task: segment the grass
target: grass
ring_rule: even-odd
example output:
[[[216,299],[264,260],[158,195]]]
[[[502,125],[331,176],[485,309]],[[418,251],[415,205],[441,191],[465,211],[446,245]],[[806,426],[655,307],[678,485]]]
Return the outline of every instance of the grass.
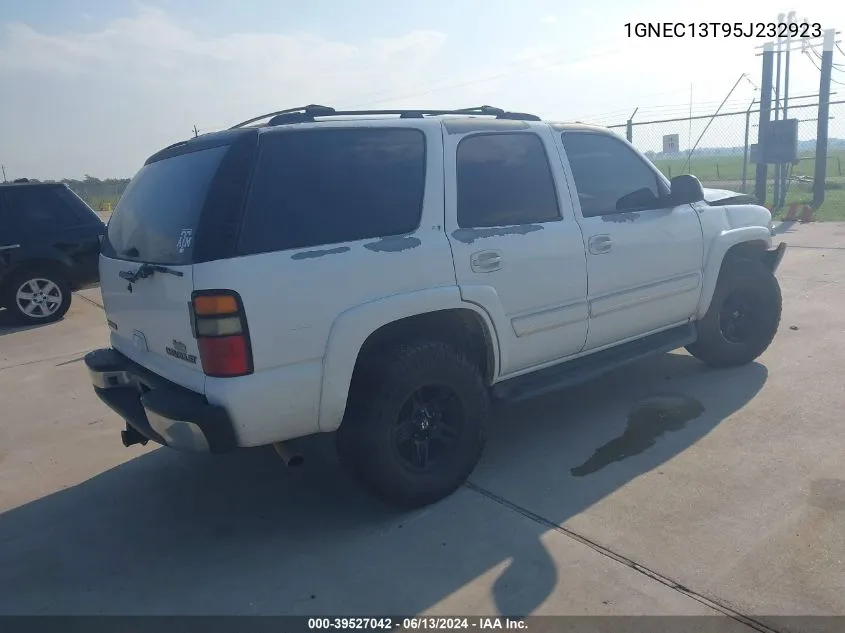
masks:
[[[658,158],[652,162],[668,177],[689,173],[696,175],[705,187],[722,188],[736,191],[740,191],[742,180],[743,156],[702,156],[697,158],[693,157],[688,171],[685,159],[662,160]],[[828,156],[825,201],[813,215],[815,221],[845,221],[845,152],[832,152]],[[787,192],[785,204],[773,213],[774,218],[781,219],[787,214],[790,203],[812,204],[812,182],[804,182],[792,181]],[[793,167],[791,175],[813,177],[815,166],[813,156],[799,158],[799,163]],[[756,165],[748,163],[747,167],[746,180],[746,189],[753,192],[756,169]],[[770,205],[774,199],[772,183],[767,187],[766,202]],[[769,177],[773,176],[774,168],[770,166]]]

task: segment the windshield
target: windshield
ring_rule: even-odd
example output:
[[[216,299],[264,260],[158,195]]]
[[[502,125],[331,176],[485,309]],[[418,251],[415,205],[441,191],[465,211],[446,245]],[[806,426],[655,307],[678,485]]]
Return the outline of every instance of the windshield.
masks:
[[[210,186],[228,146],[217,147],[183,154],[146,165],[137,173],[123,194],[109,222],[102,253],[108,257],[159,264],[179,265],[191,263],[196,229]]]

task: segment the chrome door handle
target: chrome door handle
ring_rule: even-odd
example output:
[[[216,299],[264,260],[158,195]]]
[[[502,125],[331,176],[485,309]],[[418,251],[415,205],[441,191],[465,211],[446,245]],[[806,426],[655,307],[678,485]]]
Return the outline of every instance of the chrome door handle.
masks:
[[[17,248],[20,248],[20,244],[14,244],[10,245],[0,246],[0,251],[5,250],[9,250]]]
[[[470,261],[472,270],[475,272],[491,272],[499,269],[501,266],[502,257],[500,252],[496,251],[482,251],[472,255]]]
[[[606,235],[599,235],[591,237],[588,243],[590,254],[601,254],[609,252],[612,247],[612,240],[610,236],[605,234]]]

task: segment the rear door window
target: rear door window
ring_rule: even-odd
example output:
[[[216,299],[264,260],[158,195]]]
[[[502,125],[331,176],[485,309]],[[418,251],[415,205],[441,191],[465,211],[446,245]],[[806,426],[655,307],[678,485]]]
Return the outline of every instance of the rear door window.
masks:
[[[130,182],[111,216],[103,247],[103,254],[109,257],[158,264],[180,265],[192,263],[194,238],[203,207],[212,181],[229,146],[225,145],[174,156],[145,165]]]
[[[489,227],[543,223],[561,219],[554,182],[546,151],[540,137],[532,133],[493,133],[469,136],[461,140],[457,149],[457,220],[460,227]]]
[[[404,128],[335,128],[265,133],[261,138],[258,159],[241,234],[240,251],[247,254],[293,249],[409,233],[420,225],[425,179],[425,138],[420,130]]]
[[[15,215],[18,225],[27,233],[36,235],[75,225],[80,223],[76,216],[58,196],[59,187],[47,186],[20,186],[7,188],[3,193],[4,206],[10,214]]]

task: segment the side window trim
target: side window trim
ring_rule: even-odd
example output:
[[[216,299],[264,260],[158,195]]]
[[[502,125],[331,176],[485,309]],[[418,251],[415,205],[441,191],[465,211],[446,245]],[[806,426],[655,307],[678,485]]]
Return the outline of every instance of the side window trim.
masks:
[[[668,200],[669,191],[663,175],[655,165],[636,151],[620,138],[612,134],[590,130],[565,130],[560,132],[561,146],[565,155],[572,178],[573,186],[575,193],[574,197],[578,199],[580,208],[580,199],[578,195],[578,186],[574,171],[571,164],[570,155],[566,148],[566,137],[574,135],[596,137],[604,137],[610,139],[641,164],[653,175],[658,196],[658,206],[615,210],[607,211],[599,214],[585,215],[582,207],[580,209],[582,218],[609,216],[651,209],[658,210],[673,207]]]
[[[455,215],[457,225],[459,229],[469,228],[494,228],[510,226],[524,226],[534,224],[543,224],[563,221],[563,215],[561,201],[561,195],[552,165],[552,158],[546,141],[541,134],[534,130],[504,131],[499,130],[495,131],[484,131],[465,134],[458,142],[455,147],[455,202],[456,206]],[[537,139],[543,152],[547,173],[551,183],[551,188],[554,198],[555,217],[516,224],[505,224],[474,226],[465,226],[461,223],[460,214],[460,188],[459,181],[460,163],[459,158],[461,145],[467,140],[491,136],[531,136]]]

